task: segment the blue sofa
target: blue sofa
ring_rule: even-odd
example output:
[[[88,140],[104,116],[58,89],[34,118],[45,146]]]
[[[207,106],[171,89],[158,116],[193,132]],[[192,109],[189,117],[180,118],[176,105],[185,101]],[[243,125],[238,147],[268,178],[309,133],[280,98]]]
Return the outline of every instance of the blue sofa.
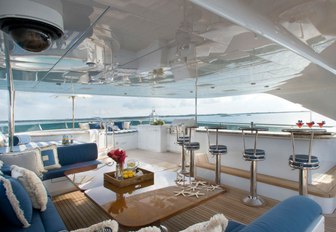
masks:
[[[47,172],[43,174],[43,180],[51,179],[60,177],[64,176],[64,172],[76,168],[80,168],[93,166],[94,167],[102,162],[97,160],[98,154],[97,143],[85,143],[83,144],[77,144],[57,147],[58,158],[61,168],[52,169]]]
[[[244,225],[234,221],[229,221],[228,227],[226,228],[225,232],[293,232],[305,232],[312,231],[314,227],[324,220],[321,207],[314,201],[306,197],[302,196],[295,196],[287,199],[281,202],[264,214],[248,225]],[[323,222],[321,226],[324,226]]]
[[[79,144],[67,146],[62,146],[57,148],[58,157],[62,168],[52,169],[43,175],[43,180],[60,177],[64,176],[65,171],[75,168],[80,168],[92,166],[94,167],[101,162],[97,161],[98,152],[97,145],[94,143],[87,143],[83,144]],[[0,209],[0,231],[13,232],[40,232],[47,231],[45,232],[67,231],[65,226],[56,209],[49,195],[48,197],[47,209],[41,213],[40,210],[32,209],[31,223],[31,226],[27,228],[13,224],[13,222],[7,220],[5,215],[8,211]],[[3,176],[11,180],[16,189],[15,193],[19,195],[25,195],[25,191],[17,180],[10,177],[11,174],[10,165],[4,163],[1,169],[1,172]],[[0,184],[0,197],[5,198],[6,192],[1,181]],[[24,201],[20,201],[20,205],[24,205]],[[2,204],[0,207],[5,207]],[[10,205],[5,208],[11,207]]]
[[[15,224],[12,220],[8,220],[8,217],[14,217],[10,212],[10,205],[1,205],[2,209],[0,211],[0,231],[13,232],[51,232],[68,231],[52,201],[51,197],[48,194],[48,200],[46,210],[42,212],[36,209],[33,209],[31,203],[22,200],[27,193],[20,183],[15,179],[10,177],[10,166],[5,163],[1,169],[2,176],[6,178],[11,180],[13,190],[16,196],[21,195],[21,197],[18,197],[22,210],[27,209],[26,207],[32,207],[28,210],[31,217],[30,226],[26,228],[22,228],[22,226]],[[2,182],[0,182],[0,198],[3,199],[7,197],[6,194],[5,189]]]

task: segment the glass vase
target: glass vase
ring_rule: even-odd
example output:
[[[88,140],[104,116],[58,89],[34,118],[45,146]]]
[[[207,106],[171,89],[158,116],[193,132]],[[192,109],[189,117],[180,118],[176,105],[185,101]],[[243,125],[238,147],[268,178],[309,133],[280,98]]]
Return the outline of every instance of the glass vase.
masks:
[[[120,180],[123,179],[123,164],[121,163],[116,163],[116,167],[115,178]]]

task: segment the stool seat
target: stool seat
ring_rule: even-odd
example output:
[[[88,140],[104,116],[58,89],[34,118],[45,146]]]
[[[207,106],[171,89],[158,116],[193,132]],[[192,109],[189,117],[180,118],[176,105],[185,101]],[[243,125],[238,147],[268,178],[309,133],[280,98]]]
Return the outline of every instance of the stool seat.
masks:
[[[248,161],[253,161],[253,160],[257,161],[260,160],[264,160],[265,158],[265,151],[261,149],[256,149],[256,154],[254,154],[255,150],[253,149],[245,149],[244,151],[243,158]]]
[[[223,145],[210,145],[209,148],[209,152],[215,155],[220,154],[228,153],[227,152],[227,146]]]
[[[181,145],[185,143],[190,142],[190,137],[188,136],[181,136],[177,138],[177,144]]]
[[[293,160],[293,155],[290,155],[289,159],[289,163],[290,167],[297,169],[315,169],[319,168],[319,161],[317,157],[315,156],[311,156],[311,161],[309,164],[309,156],[305,154],[296,154],[295,156],[295,160]]]
[[[200,146],[199,142],[189,142],[184,144],[186,150],[197,150],[201,147]]]

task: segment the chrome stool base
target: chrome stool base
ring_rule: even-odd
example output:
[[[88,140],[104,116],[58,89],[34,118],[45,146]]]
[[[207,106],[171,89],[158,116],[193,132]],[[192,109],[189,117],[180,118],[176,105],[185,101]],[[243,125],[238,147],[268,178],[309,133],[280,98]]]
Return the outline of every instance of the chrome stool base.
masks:
[[[244,204],[249,206],[256,207],[260,207],[266,205],[265,201],[260,197],[258,196],[254,197],[250,196],[245,197],[243,200],[242,200]]]

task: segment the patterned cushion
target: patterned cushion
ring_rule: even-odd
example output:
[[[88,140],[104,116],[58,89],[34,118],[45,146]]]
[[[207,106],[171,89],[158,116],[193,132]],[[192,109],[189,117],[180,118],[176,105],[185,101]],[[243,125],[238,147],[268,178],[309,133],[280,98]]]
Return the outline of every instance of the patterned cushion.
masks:
[[[71,232],[96,232],[100,231],[113,232],[117,232],[119,227],[117,222],[114,220],[107,220],[93,225],[87,228],[84,228],[76,230],[72,230]]]
[[[89,123],[79,123],[79,128],[85,130],[89,130],[90,128]]]
[[[42,176],[42,173],[46,171],[43,166],[43,165],[39,149],[32,149],[34,150],[29,150],[21,152],[9,153],[4,154],[0,154],[0,160],[9,165],[15,165],[26,168],[34,172],[39,176]]]
[[[193,225],[180,232],[201,232],[205,231],[210,232],[220,232],[225,231],[226,228],[228,224],[228,219],[222,214],[217,214],[213,216],[212,216],[209,221],[201,222]]]
[[[26,228],[30,226],[30,224],[32,217],[32,204],[28,194],[23,187],[18,181],[11,177],[5,176],[0,176],[0,216],[15,226],[22,227]]]
[[[0,147],[3,147],[7,145],[6,136],[0,132]]]
[[[40,178],[33,172],[27,169],[19,167],[15,165],[12,165],[11,168],[12,169],[11,173],[12,177],[18,179],[29,195],[30,198],[33,206],[36,209],[41,209],[39,210],[44,211],[46,210],[46,206],[48,201],[47,192]]]
[[[49,145],[51,146],[42,147],[40,148],[43,165],[46,170],[54,169],[59,168],[61,167],[58,157],[57,146],[55,145]]]

